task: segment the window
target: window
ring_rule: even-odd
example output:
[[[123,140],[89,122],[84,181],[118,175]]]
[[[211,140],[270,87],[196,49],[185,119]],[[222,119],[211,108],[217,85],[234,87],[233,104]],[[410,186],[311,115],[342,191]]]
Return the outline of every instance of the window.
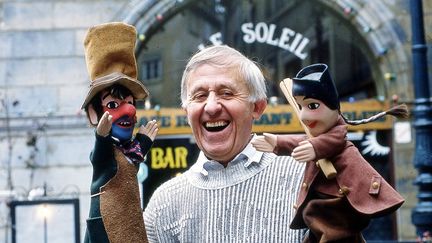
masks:
[[[155,81],[161,79],[162,75],[162,62],[160,58],[153,58],[151,59],[143,60],[141,64],[141,72],[142,80],[145,81]]]
[[[12,230],[12,243],[33,242],[62,242],[79,243],[81,239],[80,232],[80,223],[79,218],[80,212],[78,199],[74,198],[70,199],[45,199],[26,201],[10,201]],[[59,224],[63,224],[61,228],[58,227]]]

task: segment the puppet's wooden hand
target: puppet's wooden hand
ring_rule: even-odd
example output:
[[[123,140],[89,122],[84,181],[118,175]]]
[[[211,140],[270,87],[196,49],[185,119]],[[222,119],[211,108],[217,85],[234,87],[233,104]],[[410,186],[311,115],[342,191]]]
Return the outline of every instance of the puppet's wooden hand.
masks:
[[[303,142],[302,140],[296,148],[295,147],[292,153],[292,157],[298,161],[302,162],[306,162],[315,160],[316,156],[315,150],[314,149],[312,145],[308,140],[304,140]]]
[[[251,142],[251,143],[258,151],[267,152],[273,152],[276,146],[277,139],[277,135],[272,134],[268,133],[264,133],[263,136],[258,136],[254,138]]]
[[[109,135],[110,132],[112,127],[112,116],[106,111],[102,116],[97,126],[97,128],[96,130],[98,135],[101,136],[105,137]]]
[[[154,120],[151,121],[149,121],[145,126],[143,125],[140,126],[138,133],[148,136],[153,142],[158,132],[158,126],[156,121]]]

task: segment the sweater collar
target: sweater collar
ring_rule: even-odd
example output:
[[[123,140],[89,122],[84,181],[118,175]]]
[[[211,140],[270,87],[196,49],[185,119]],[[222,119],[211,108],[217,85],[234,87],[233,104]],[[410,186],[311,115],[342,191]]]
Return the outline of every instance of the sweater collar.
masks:
[[[235,164],[241,163],[247,169],[251,164],[256,163],[260,163],[263,152],[258,151],[254,148],[250,142],[249,142],[242,152],[237,155],[232,161],[228,163],[227,167],[233,166]],[[205,176],[208,176],[210,170],[220,170],[224,168],[224,166],[218,162],[214,160],[208,159],[202,151],[201,151],[195,164],[191,168],[193,172],[200,173]],[[257,135],[253,134],[251,141]]]

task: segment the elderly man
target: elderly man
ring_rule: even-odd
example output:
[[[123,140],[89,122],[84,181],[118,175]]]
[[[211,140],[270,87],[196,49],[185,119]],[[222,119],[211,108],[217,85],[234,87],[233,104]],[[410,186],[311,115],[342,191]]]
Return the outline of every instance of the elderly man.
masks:
[[[294,206],[305,165],[296,162],[291,157],[277,156],[272,153],[263,153],[254,149],[250,142],[253,137],[252,128],[254,120],[259,119],[267,105],[265,79],[256,64],[237,51],[227,46],[212,46],[204,49],[193,56],[188,63],[183,74],[181,88],[182,107],[185,111],[196,142],[201,151],[197,161],[189,170],[161,185],[155,192],[145,210],[144,217],[149,242],[300,242],[305,231],[288,229],[294,214]]]

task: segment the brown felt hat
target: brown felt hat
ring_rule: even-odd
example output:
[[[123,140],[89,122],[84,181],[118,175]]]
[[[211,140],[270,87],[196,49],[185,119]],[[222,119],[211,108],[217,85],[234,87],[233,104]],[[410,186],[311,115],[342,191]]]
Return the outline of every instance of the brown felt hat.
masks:
[[[85,108],[96,94],[106,88],[114,84],[122,85],[130,90],[135,99],[144,99],[149,95],[148,91],[142,83],[137,80],[137,68],[135,56],[136,30],[134,26],[119,22],[112,22],[91,27],[88,31],[84,41],[86,64],[91,81],[89,91],[81,108]]]

